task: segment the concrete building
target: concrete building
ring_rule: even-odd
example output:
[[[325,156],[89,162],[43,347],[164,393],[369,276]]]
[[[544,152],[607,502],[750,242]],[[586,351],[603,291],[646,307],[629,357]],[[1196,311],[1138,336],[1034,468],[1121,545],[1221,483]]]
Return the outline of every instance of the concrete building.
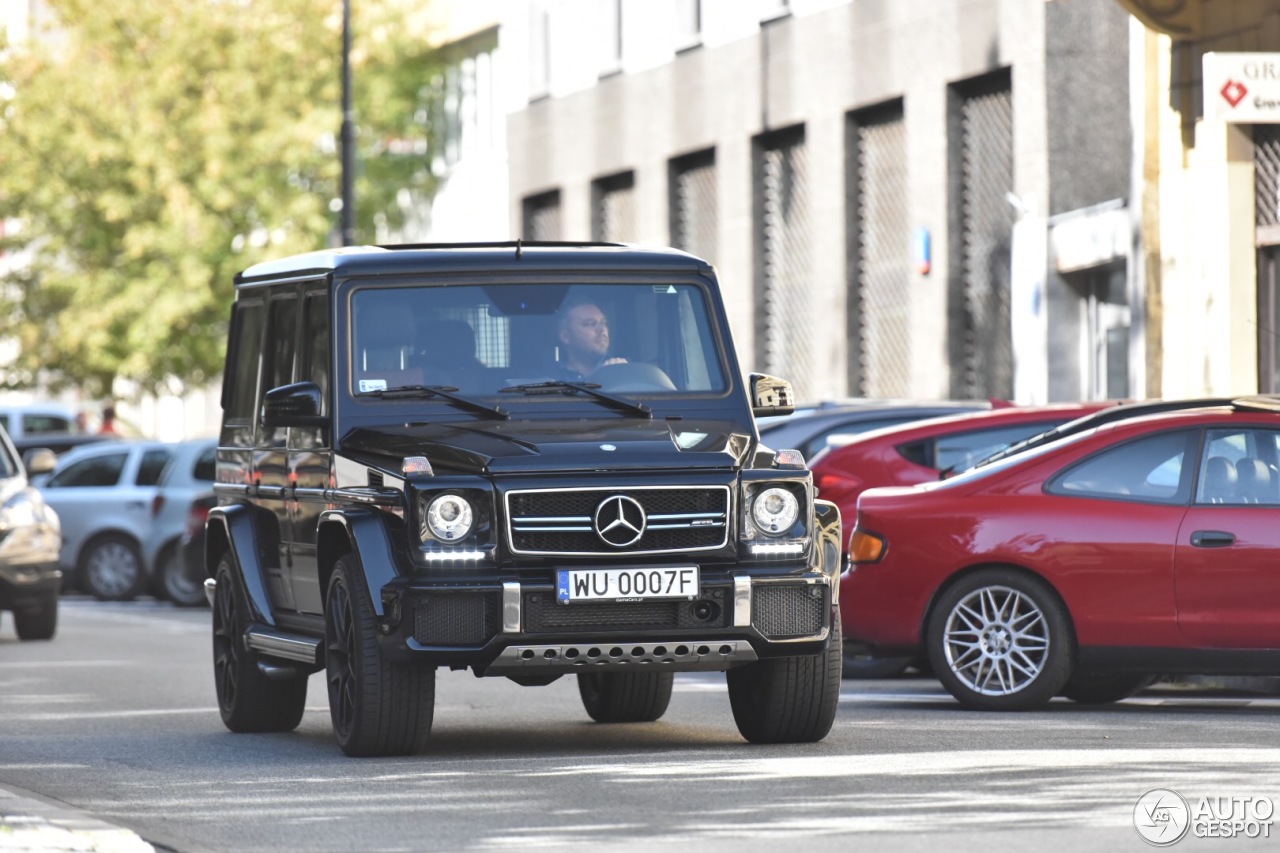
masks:
[[[1144,295],[1150,319],[1146,352],[1150,394],[1174,397],[1214,393],[1280,392],[1280,299],[1277,268],[1280,257],[1280,27],[1280,4],[1272,0],[1117,0],[1146,26],[1133,51],[1139,105],[1135,115],[1140,132],[1135,199],[1139,199]]]
[[[1017,398],[1022,401],[1139,396],[1146,394],[1146,320],[1132,183],[1135,161],[1129,55],[1139,29],[1116,0],[932,0],[904,4],[847,0],[532,0],[501,5],[500,45],[516,91],[508,124],[510,234],[531,239],[617,240],[678,245],[714,261],[724,282],[743,368],[788,376],[807,399],[845,396]]]

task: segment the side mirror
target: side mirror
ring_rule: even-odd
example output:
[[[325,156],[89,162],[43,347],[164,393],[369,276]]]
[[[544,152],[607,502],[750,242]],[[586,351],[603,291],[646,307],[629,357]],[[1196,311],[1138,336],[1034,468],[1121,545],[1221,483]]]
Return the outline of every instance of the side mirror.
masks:
[[[56,466],[57,460],[55,453],[50,448],[39,447],[29,449],[23,456],[23,464],[29,477],[50,473]]]
[[[752,373],[749,378],[753,409],[753,413],[756,417],[783,416],[792,414],[794,410],[794,395],[791,383],[787,380],[763,374]]]
[[[300,382],[271,389],[266,393],[262,411],[262,427],[269,429],[287,427],[312,427],[327,426],[328,418],[321,415],[322,395],[319,387],[313,382]]]

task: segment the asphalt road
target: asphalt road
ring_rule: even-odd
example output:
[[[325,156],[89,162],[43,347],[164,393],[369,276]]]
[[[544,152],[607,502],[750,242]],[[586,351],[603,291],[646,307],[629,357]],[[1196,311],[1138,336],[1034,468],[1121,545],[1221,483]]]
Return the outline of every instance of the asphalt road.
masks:
[[[1147,850],[1133,823],[1137,799],[1153,788],[1172,788],[1194,806],[1201,797],[1259,797],[1280,802],[1280,698],[1160,688],[1102,710],[1059,701],[1033,714],[989,714],[962,710],[929,678],[846,683],[832,735],[817,745],[769,747],[745,744],[733,725],[723,678],[717,674],[678,676],[670,711],[658,724],[604,726],[588,721],[570,678],[537,689],[451,671],[439,673],[434,735],[427,754],[411,758],[353,759],[342,756],[331,736],[322,675],[312,679],[307,712],[298,731],[288,735],[233,735],[220,724],[212,685],[207,610],[181,610],[149,601],[111,605],[69,598],[53,642],[19,643],[7,615],[0,624],[0,786],[26,790],[138,832],[158,849],[181,851],[450,851],[561,850],[834,851]],[[1267,849],[1277,841],[1187,837],[1177,850]]]

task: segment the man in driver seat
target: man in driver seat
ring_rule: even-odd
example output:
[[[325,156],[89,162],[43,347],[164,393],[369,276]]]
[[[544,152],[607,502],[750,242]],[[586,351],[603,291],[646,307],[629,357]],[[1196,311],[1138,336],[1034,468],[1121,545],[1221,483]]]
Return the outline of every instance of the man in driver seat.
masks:
[[[608,355],[610,340],[608,321],[602,310],[590,299],[578,299],[566,302],[559,313],[558,336],[560,359],[557,365],[559,378],[569,381],[584,381],[597,369],[607,365],[628,363],[626,358]]]

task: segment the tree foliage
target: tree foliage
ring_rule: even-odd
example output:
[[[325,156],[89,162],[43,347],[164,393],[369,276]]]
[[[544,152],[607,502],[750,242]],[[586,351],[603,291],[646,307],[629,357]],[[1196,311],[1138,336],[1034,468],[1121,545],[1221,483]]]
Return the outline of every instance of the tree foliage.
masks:
[[[91,394],[107,394],[117,376],[148,388],[205,383],[221,370],[234,273],[260,260],[323,247],[334,240],[340,182],[342,0],[195,0],[178,4],[138,0],[48,0],[54,25],[0,56],[0,216],[10,227],[1,244],[8,253],[0,269],[0,337],[16,341],[17,355],[4,371],[6,387],[78,385]],[[408,0],[353,0],[353,64],[359,132],[357,206],[359,240],[372,240],[372,222],[398,222],[397,194],[406,189],[425,199],[435,187],[423,150],[430,147],[428,85],[435,70],[425,27],[414,25]]]

